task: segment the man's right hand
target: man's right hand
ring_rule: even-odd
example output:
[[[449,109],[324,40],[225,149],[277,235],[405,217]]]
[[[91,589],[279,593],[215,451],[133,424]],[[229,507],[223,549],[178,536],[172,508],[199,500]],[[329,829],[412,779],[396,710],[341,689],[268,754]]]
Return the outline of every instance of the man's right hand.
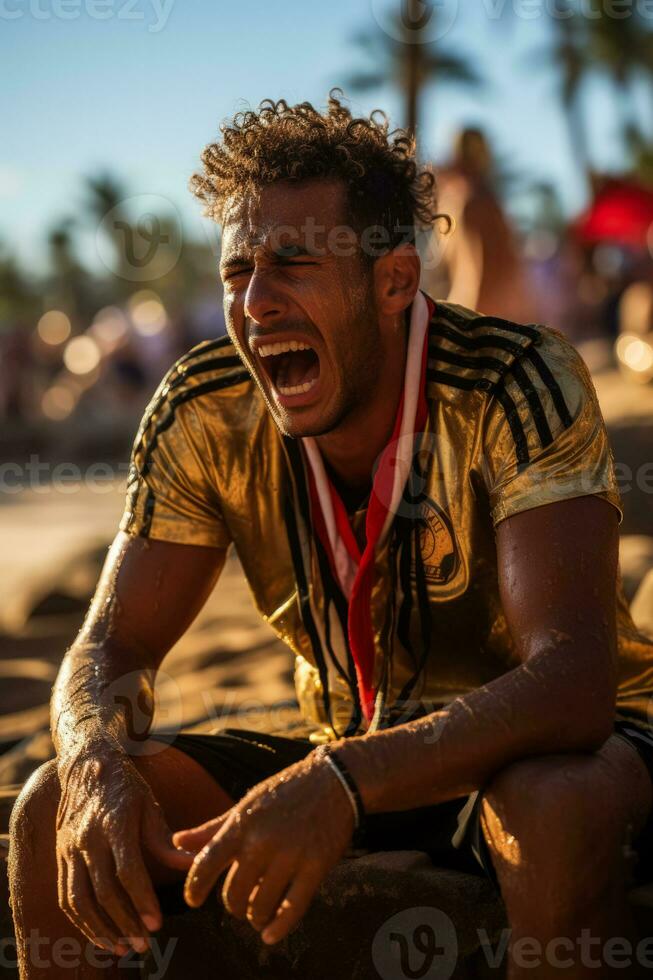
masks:
[[[77,928],[94,943],[122,956],[131,947],[139,953],[148,949],[149,933],[161,927],[161,911],[144,858],[184,871],[189,866],[186,853],[174,847],[164,815],[149,786],[126,754],[110,743],[88,744],[71,759],[60,765],[61,796],[57,818],[58,903]]]

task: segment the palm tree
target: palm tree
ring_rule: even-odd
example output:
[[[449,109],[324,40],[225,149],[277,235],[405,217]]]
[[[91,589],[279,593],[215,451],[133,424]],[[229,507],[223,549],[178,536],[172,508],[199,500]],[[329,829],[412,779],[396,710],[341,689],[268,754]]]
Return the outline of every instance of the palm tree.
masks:
[[[124,207],[128,194],[120,180],[108,173],[102,173],[95,176],[87,176],[85,180],[86,201],[85,208],[96,228],[101,228],[103,233],[108,236],[115,256],[111,270],[124,285],[129,280],[129,263],[126,251],[126,242],[128,238],[130,225]],[[111,220],[104,220],[111,214]],[[113,284],[118,288],[118,282]],[[119,292],[125,291],[120,287]]]
[[[572,155],[575,163],[585,175],[588,186],[592,186],[594,176],[590,155],[582,101],[583,87],[594,65],[588,49],[587,26],[586,18],[578,15],[569,0],[564,0],[559,16],[551,19],[554,32],[552,45],[544,50],[538,50],[529,57],[530,65],[543,61],[556,67],[558,74],[559,96],[567,124]]]
[[[428,84],[454,84],[470,86],[479,85],[481,77],[462,55],[440,50],[438,43],[426,40],[426,31],[432,29],[432,18],[437,16],[432,3],[425,0],[401,0],[401,9],[394,18],[390,34],[381,28],[372,33],[362,31],[352,39],[366,54],[375,67],[352,74],[346,83],[353,91],[369,91],[389,83],[395,85],[405,97],[405,126],[412,135],[418,132],[420,117],[420,102],[424,90]],[[420,33],[425,40],[420,41]]]
[[[88,311],[88,289],[87,274],[76,259],[73,240],[73,232],[76,222],[72,217],[61,219],[48,233],[48,241],[52,274],[49,280],[47,291],[47,302],[66,312],[75,321],[84,318]]]
[[[0,240],[0,335],[5,328],[11,328],[15,322],[29,320],[37,316],[41,308],[40,297],[34,282],[27,278],[4,241]]]
[[[85,179],[86,201],[89,212],[100,220],[110,211],[121,207],[127,196],[126,190],[120,180],[106,172],[93,176],[87,176]]]
[[[604,15],[588,20],[588,37],[589,55],[598,68],[612,83],[619,97],[617,103],[620,112],[623,132],[637,125],[632,88],[634,81],[639,77],[647,78],[649,83],[653,82],[653,34],[642,16],[633,10],[628,18],[619,19]]]
[[[582,103],[582,89],[591,66],[586,46],[585,25],[575,16],[568,19],[559,19],[555,21],[557,38],[554,43],[553,57],[558,62],[561,74],[560,81],[560,96],[568,121],[570,142],[575,159],[585,174],[588,182],[591,186],[593,175]]]

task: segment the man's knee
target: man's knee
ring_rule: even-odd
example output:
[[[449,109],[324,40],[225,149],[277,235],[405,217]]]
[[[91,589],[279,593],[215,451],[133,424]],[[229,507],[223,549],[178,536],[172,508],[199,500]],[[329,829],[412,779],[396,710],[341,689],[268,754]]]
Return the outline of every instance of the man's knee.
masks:
[[[18,850],[23,854],[33,854],[41,845],[52,840],[55,830],[56,815],[60,794],[60,787],[56,764],[53,759],[39,767],[26,782],[13,807],[10,820],[10,859]]]
[[[613,871],[625,828],[618,802],[613,795],[602,793],[596,758],[589,755],[567,755],[524,760],[510,765],[496,775],[483,792],[482,827],[503,887],[527,876],[537,880],[541,886],[552,885],[572,891],[574,881],[580,889],[592,885],[597,888]]]

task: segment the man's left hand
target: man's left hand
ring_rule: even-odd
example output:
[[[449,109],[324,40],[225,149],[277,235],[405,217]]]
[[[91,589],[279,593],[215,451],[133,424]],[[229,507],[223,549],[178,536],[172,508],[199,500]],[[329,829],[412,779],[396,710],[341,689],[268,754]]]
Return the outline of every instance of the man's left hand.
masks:
[[[345,792],[327,762],[312,755],[256,785],[240,801],[224,814],[198,827],[178,832],[172,838],[176,846],[196,853],[185,882],[185,899],[190,906],[197,907],[203,903],[222,872],[229,868],[222,890],[223,903],[230,913],[241,919],[247,919],[267,943],[276,943],[285,937],[303,916],[320,884],[350,844],[354,828],[354,813]]]

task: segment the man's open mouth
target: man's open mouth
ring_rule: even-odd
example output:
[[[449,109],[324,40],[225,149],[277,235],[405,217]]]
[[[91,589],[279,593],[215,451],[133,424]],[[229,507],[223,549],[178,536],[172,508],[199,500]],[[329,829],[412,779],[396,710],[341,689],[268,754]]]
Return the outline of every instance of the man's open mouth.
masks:
[[[283,396],[299,395],[310,391],[318,381],[320,370],[320,362],[316,351],[307,343],[297,340],[284,341],[257,345],[257,351],[264,369],[275,389]]]

